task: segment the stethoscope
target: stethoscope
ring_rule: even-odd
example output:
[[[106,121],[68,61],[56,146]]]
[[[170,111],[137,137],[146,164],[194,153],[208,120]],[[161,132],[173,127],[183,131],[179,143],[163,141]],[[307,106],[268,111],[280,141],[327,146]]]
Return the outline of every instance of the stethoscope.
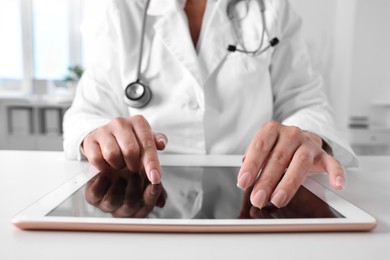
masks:
[[[252,0],[232,0],[227,7],[227,15],[232,23],[233,30],[236,41],[243,48],[241,49],[237,48],[237,45],[229,45],[227,50],[230,52],[235,52],[235,51],[247,54],[254,56],[258,56],[267,51],[269,48],[274,47],[279,43],[279,38],[275,37],[270,40],[267,46],[263,48],[264,42],[265,34],[269,35],[268,29],[265,17],[265,13],[266,9],[264,2],[264,0],[257,0],[258,5],[259,5],[262,23],[263,25],[260,42],[258,46],[255,50],[247,50],[247,49],[241,39],[240,31],[239,26],[236,26],[237,22],[246,17],[249,10],[249,2]],[[245,8],[244,15],[239,16],[236,11],[236,5],[241,2],[245,2]]]
[[[270,40],[267,46],[263,47],[264,43],[265,34],[268,33],[266,21],[264,13],[266,9],[263,0],[256,0],[259,4],[262,22],[264,26],[263,25],[259,46],[254,50],[247,50],[241,39],[240,32],[236,25],[236,21],[241,19],[237,17],[235,8],[238,3],[245,2],[246,14],[249,10],[249,2],[252,0],[232,0],[227,7],[227,14],[233,25],[233,29],[236,41],[243,49],[237,48],[237,45],[229,45],[227,49],[230,53],[235,51],[248,54],[253,56],[257,56],[263,53],[272,47],[275,47],[279,43],[279,39],[275,37]],[[139,56],[137,70],[137,80],[127,85],[125,92],[125,103],[129,106],[135,108],[141,108],[146,106],[152,98],[152,92],[149,86],[142,83],[141,78],[141,70],[143,54],[143,50],[148,8],[151,0],[147,0],[144,10],[141,34],[141,39],[139,47]]]

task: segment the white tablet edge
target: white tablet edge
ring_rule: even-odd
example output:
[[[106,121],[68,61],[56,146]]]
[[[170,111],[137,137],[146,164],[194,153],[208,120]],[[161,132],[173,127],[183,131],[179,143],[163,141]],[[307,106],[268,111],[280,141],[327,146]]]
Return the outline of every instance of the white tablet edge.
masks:
[[[45,216],[98,173],[93,167],[89,167],[43,197],[19,213],[12,219],[12,223],[16,226],[23,229],[59,229],[82,230],[133,231],[192,232],[267,232],[300,231],[324,231],[371,230],[376,226],[376,219],[326,188],[309,177],[305,181],[303,185],[326,203],[346,218],[324,218],[302,219],[255,219],[247,220],[231,219],[218,220],[196,219],[157,219],[105,218]],[[203,166],[239,167],[241,163],[241,156],[235,155],[174,155],[160,154],[161,165],[168,166]]]

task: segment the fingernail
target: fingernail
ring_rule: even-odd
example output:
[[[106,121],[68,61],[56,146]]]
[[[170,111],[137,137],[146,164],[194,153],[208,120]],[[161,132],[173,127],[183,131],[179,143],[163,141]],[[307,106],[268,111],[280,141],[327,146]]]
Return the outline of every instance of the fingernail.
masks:
[[[153,169],[150,173],[150,180],[152,184],[159,184],[160,182],[160,176],[157,170],[154,169],[154,171]]]
[[[279,190],[271,199],[271,203],[278,208],[285,206],[288,196],[285,190]]]
[[[252,205],[260,209],[261,209],[266,205],[267,201],[266,202],[267,197],[267,193],[263,190],[259,190],[251,197],[251,201]]]
[[[167,144],[167,140],[164,138],[159,138],[158,141],[159,142],[164,144],[165,147]]]
[[[341,189],[344,189],[345,185],[345,180],[342,176],[338,176],[335,181],[336,186]]]
[[[248,172],[246,172],[242,174],[239,178],[237,184],[237,186],[243,190],[247,188],[251,183],[251,178],[252,180],[250,173]]]

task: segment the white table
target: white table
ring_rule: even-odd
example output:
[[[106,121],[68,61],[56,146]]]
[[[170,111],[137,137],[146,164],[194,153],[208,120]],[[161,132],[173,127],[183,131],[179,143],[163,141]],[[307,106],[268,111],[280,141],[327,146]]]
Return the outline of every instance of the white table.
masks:
[[[374,231],[365,233],[299,233],[265,234],[152,234],[126,233],[24,231],[15,228],[9,220],[19,211],[76,174],[88,164],[84,162],[74,162],[66,161],[61,152],[30,152],[0,151],[0,260],[17,259],[105,259],[119,259],[119,257],[129,259],[317,259],[373,259],[390,259],[390,157],[361,157],[361,168],[348,171],[347,189],[338,193],[343,197],[374,216],[380,222]],[[323,184],[328,183],[325,175],[319,175],[314,177]]]

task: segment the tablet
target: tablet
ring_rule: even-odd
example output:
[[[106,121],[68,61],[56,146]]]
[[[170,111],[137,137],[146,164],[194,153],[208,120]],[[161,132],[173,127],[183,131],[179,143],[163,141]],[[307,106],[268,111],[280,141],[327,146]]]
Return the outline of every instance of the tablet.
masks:
[[[16,215],[11,221],[19,228],[33,230],[68,230],[91,231],[148,232],[221,232],[225,233],[242,232],[298,232],[321,231],[367,231],[375,228],[376,220],[371,216],[326,188],[308,176],[289,204],[280,210],[271,204],[260,210],[252,206],[249,199],[250,189],[244,192],[236,186],[237,175],[241,164],[241,156],[218,156],[168,155],[160,154],[160,160],[162,167],[162,182],[158,185],[150,184],[144,174],[121,170],[98,172],[91,167],[81,172]]]

